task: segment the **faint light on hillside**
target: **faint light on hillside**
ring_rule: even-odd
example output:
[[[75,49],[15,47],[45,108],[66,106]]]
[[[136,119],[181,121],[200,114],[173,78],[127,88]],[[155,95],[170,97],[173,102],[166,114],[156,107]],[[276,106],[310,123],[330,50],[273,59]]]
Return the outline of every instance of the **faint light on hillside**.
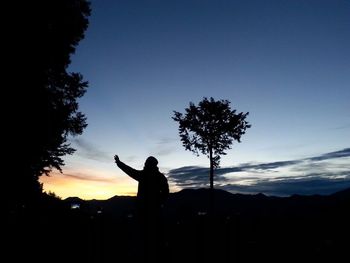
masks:
[[[72,209],[80,209],[80,204],[76,203],[72,203],[70,207]]]
[[[207,215],[207,212],[205,211],[198,211],[197,214],[199,216],[203,216]]]

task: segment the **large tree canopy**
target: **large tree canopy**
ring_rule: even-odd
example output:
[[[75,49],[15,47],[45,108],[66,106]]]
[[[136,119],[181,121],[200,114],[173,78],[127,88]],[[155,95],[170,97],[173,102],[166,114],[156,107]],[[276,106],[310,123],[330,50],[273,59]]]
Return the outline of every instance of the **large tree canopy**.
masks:
[[[184,116],[181,112],[174,111],[173,119],[179,123],[179,133],[182,143],[186,150],[189,150],[197,154],[201,153],[207,155],[210,160],[210,188],[213,189],[213,184],[214,168],[218,167],[220,163],[220,155],[225,155],[227,149],[230,149],[233,142],[235,140],[239,142],[241,137],[251,125],[246,120],[246,118],[249,113],[236,113],[236,110],[231,110],[230,103],[228,100],[215,100],[211,97],[210,99],[206,98],[199,102],[198,106],[191,102],[188,108],[185,109],[186,113]]]
[[[68,136],[81,134],[87,125],[85,115],[79,111],[78,99],[83,96],[88,85],[80,73],[68,72],[67,68],[71,62],[70,57],[74,52],[80,40],[84,39],[84,33],[88,26],[88,18],[90,14],[90,3],[85,0],[51,0],[49,1],[30,1],[26,3],[25,15],[22,14],[19,34],[23,34],[23,40],[17,53],[21,55],[18,71],[25,80],[16,82],[16,98],[14,102],[17,109],[14,120],[17,128],[18,155],[22,158],[17,158],[16,173],[10,174],[14,190],[12,197],[23,201],[41,192],[41,187],[37,179],[43,174],[47,174],[54,168],[60,170],[64,162],[62,157],[68,154],[72,154],[74,150],[67,141]]]

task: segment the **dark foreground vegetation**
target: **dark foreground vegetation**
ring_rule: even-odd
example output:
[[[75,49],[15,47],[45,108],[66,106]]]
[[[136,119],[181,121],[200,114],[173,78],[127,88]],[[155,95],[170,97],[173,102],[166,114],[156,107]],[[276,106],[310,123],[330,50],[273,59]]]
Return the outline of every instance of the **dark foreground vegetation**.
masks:
[[[314,262],[345,262],[349,255],[350,241],[350,189],[327,196],[292,196],[287,198],[269,197],[261,194],[255,195],[232,194],[219,190],[200,189],[196,190],[185,190],[171,194],[163,212],[163,235],[159,253],[162,262]],[[63,200],[47,196],[40,205],[33,207],[22,207],[9,212],[5,223],[3,245],[5,262],[143,262],[139,252],[140,247],[135,212],[135,197],[116,196],[110,199],[101,201],[96,200],[84,201],[78,198],[70,198]]]

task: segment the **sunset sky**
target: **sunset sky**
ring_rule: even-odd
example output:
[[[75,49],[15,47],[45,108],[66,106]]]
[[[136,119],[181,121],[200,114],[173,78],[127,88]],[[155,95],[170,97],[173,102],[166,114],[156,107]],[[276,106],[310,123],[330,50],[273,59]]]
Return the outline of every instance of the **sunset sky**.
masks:
[[[45,191],[52,191],[63,198],[77,196],[86,199],[105,199],[117,195],[136,195],[137,183],[124,174],[114,163],[113,156],[117,153],[121,160],[137,169],[142,169],[145,159],[151,154],[159,160],[159,169],[167,175],[172,192],[189,187],[209,187],[208,171],[209,161],[204,155],[199,157],[184,149],[179,139],[177,123],[171,119],[174,110],[184,112],[190,101],[197,103],[204,97],[230,100],[232,108],[240,112],[249,112],[247,119],[252,126],[222,159],[214,181],[215,187],[237,193],[264,193],[268,195],[313,194],[328,194],[350,186],[350,0],[273,0],[269,1],[253,0],[238,1],[232,0],[155,0],[143,1],[133,0],[99,1],[92,1],[92,13],[88,30],[73,56],[69,71],[80,72],[89,83],[88,91],[80,101],[80,109],[87,117],[88,126],[82,135],[70,139],[73,147],[77,149],[74,155],[65,157],[66,164],[63,168],[63,174],[54,171],[50,177],[41,177]]]

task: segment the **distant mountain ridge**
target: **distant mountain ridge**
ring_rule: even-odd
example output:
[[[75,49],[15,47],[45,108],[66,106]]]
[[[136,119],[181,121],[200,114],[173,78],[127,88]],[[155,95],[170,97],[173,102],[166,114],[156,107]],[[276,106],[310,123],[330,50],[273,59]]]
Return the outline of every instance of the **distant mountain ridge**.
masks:
[[[214,189],[214,192],[216,192],[216,196],[219,193],[230,196],[234,195],[235,196],[254,196],[270,198],[280,198],[284,199],[293,197],[298,196],[308,197],[317,196],[331,197],[332,196],[340,196],[349,197],[350,195],[350,188],[346,188],[348,189],[341,190],[331,194],[327,195],[313,194],[315,195],[305,195],[295,194],[288,197],[270,196],[266,195],[262,193],[254,194],[249,194],[233,193],[220,189]],[[120,195],[116,195],[106,199],[84,199],[77,197],[68,197],[63,200],[66,202],[100,202],[109,201],[119,199],[135,198],[135,196]],[[170,193],[170,196],[179,195],[186,195],[190,193],[203,193],[211,190],[207,188],[199,188],[197,189],[183,189],[177,192]]]
[[[216,189],[212,191],[209,189],[202,188],[198,189],[185,189],[175,193],[171,193],[164,207],[164,214],[170,218],[175,218],[180,215],[182,217],[187,217],[206,214],[210,212],[218,216],[231,216],[236,214],[251,215],[272,215],[279,214],[284,215],[322,213],[323,210],[341,210],[347,206],[350,207],[350,188],[328,195],[312,195],[308,196],[300,195],[293,195],[289,197],[285,197],[267,196],[261,193],[249,195],[245,194],[235,194],[222,190]],[[136,197],[132,196],[114,196],[106,200],[84,200],[77,197],[64,198],[63,202],[71,206],[78,204],[80,209],[90,214],[102,213],[117,217],[122,217],[134,215],[136,207]]]

